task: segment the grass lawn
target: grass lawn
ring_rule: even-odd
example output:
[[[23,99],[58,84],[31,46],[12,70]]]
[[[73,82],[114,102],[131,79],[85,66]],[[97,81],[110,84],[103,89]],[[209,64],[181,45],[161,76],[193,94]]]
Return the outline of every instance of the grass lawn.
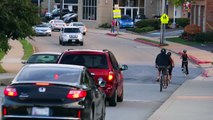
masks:
[[[168,38],[165,40],[172,42],[178,43],[191,46],[195,45],[199,45],[202,43],[189,41],[179,38],[180,37],[176,37],[174,38]]]
[[[24,51],[24,56],[21,58],[24,60],[26,60],[33,54],[34,50],[33,52],[33,47],[29,41],[25,39],[21,39],[19,40],[23,47]]]

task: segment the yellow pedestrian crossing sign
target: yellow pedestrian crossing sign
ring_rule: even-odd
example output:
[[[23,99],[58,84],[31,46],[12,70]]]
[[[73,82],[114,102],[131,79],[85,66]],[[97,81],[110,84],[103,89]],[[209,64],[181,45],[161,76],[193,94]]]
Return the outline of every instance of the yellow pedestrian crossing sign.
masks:
[[[120,9],[116,9],[114,10],[113,11],[113,18],[117,19],[115,18],[121,18],[121,10]]]
[[[168,24],[169,20],[169,16],[168,15],[164,13],[160,18],[162,24]]]

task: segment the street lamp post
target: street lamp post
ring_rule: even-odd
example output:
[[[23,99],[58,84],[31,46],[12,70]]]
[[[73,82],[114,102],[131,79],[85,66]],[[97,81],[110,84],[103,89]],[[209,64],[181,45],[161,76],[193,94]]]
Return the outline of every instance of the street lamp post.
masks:
[[[165,24],[162,24],[161,22],[161,32],[160,41],[160,45],[163,45],[164,43],[164,38],[165,26],[166,28]],[[162,15],[166,12],[166,8],[165,10],[166,6],[165,8],[166,4],[166,0],[162,0],[162,14],[160,15]]]

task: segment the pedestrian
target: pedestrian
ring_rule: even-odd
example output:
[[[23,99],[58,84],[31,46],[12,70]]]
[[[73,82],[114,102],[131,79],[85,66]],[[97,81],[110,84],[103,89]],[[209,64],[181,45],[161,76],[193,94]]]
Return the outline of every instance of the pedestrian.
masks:
[[[170,61],[168,55],[166,53],[166,49],[162,48],[161,51],[162,52],[158,54],[155,61],[155,65],[158,70],[157,80],[156,81],[158,82],[160,78],[160,74],[161,72],[165,75],[166,74],[166,70],[169,66],[170,65]]]
[[[183,54],[181,56],[182,61],[182,65],[181,68],[182,66],[182,71],[184,71],[184,66],[185,68],[186,72],[185,70],[186,73],[184,74],[188,75],[189,74],[188,67],[188,59],[187,50],[183,50]]]
[[[114,29],[116,22],[116,21],[113,19],[111,22],[111,33],[115,33],[114,32],[115,27]]]
[[[174,67],[174,62],[171,56],[171,52],[168,52],[167,54],[169,58],[170,62],[170,64],[168,70],[168,76],[169,82],[171,82],[172,76],[172,71]]]

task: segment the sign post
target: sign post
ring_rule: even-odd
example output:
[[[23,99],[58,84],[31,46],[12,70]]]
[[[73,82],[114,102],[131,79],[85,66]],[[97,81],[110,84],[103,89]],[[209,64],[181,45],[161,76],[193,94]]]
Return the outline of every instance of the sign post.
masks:
[[[164,37],[165,25],[168,24],[169,20],[169,16],[168,15],[164,13],[165,14],[162,14],[160,18],[161,22],[161,35],[160,44],[163,45],[164,43]]]
[[[120,25],[119,24],[118,19],[121,18],[121,10],[119,8],[115,8],[117,9],[113,10],[113,19],[117,19],[116,20],[117,25],[116,23],[117,30],[116,28],[117,31],[117,34],[119,34]]]

